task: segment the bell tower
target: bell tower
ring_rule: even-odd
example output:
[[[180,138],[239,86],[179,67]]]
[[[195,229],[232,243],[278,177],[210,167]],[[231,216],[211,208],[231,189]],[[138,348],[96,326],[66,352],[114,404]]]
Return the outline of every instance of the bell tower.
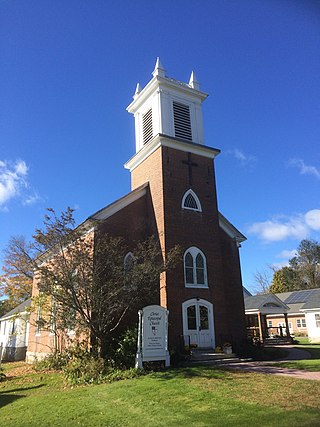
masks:
[[[201,347],[214,347],[216,343],[215,337],[228,329],[229,322],[225,305],[225,292],[228,287],[224,284],[223,273],[224,265],[221,242],[221,218],[218,211],[214,167],[214,160],[221,150],[204,145],[204,138],[202,114],[202,104],[208,95],[200,90],[200,86],[193,71],[187,84],[167,76],[158,57],[150,82],[143,89],[138,83],[133,100],[126,110],[134,115],[135,123],[136,153],[124,166],[131,171],[131,186],[133,190],[142,185],[148,183],[150,204],[154,217],[154,229],[159,237],[161,249],[164,254],[174,246],[179,245],[182,251],[181,263],[172,271],[165,272],[160,279],[160,304],[169,310],[170,318],[169,338],[171,345],[178,346],[183,336],[190,336],[192,341]],[[236,238],[231,236],[231,245],[237,251]],[[240,296],[242,299],[241,276],[240,278]]]
[[[133,114],[135,119],[136,143],[136,153],[140,150],[150,141],[156,136],[160,135],[200,144],[204,144],[202,114],[202,102],[206,99],[207,95],[199,90],[199,84],[195,76],[194,72],[191,73],[190,80],[188,84],[167,77],[158,57],[153,73],[153,77],[149,83],[142,89],[139,83],[137,85],[133,102],[128,106],[127,111]]]

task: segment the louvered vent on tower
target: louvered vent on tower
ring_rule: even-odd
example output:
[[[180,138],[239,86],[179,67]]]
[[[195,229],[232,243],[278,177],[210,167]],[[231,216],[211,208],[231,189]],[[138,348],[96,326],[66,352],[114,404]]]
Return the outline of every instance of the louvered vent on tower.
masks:
[[[186,140],[192,141],[191,123],[189,106],[173,101],[174,129],[175,127],[175,137],[180,138]]]
[[[153,135],[152,116],[152,109],[149,109],[143,116],[143,144],[145,144],[152,139]]]

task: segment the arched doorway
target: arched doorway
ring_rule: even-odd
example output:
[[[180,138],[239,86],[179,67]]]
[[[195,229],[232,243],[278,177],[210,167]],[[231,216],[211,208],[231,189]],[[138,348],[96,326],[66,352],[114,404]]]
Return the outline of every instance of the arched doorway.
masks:
[[[206,300],[194,298],[186,301],[182,304],[183,326],[183,336],[190,336],[190,344],[197,345],[198,348],[215,348],[214,320],[213,317],[213,305]]]

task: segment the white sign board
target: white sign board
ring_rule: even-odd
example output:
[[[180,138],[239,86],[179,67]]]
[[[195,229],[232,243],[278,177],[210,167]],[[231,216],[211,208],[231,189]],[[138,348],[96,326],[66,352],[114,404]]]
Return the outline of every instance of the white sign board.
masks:
[[[138,350],[137,348],[136,363],[136,367],[142,367],[142,361],[157,361],[165,360],[165,366],[170,366],[170,361],[168,349],[168,310],[158,305],[151,305],[153,306],[148,306],[139,311]]]

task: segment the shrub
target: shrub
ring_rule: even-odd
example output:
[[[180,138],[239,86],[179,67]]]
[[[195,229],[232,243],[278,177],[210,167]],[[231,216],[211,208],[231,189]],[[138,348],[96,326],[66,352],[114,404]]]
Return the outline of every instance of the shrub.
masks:
[[[97,384],[103,382],[104,378],[105,370],[105,364],[103,359],[95,357],[88,352],[86,354],[82,353],[81,355],[74,355],[63,368],[63,372],[66,379],[72,384],[88,384],[93,383]]]
[[[123,369],[126,368],[130,368],[134,367],[135,361],[135,357],[137,349],[137,331],[135,327],[131,329],[127,329],[118,339],[114,339],[113,344],[113,351],[110,356],[111,362],[115,367]]]
[[[34,364],[33,368],[38,371],[45,370],[62,370],[66,365],[68,361],[69,356],[67,352],[58,352],[58,351],[49,355],[44,359],[40,361],[38,361]]]
[[[0,382],[4,380],[6,377],[6,376],[3,371],[3,369],[4,368],[0,367]]]
[[[144,371],[135,369],[123,369],[130,364],[134,364],[133,339],[132,331],[127,331],[118,343],[118,347],[114,353],[114,357],[118,357],[117,362],[121,369],[114,368],[115,362],[113,361],[109,366],[105,360],[90,353],[87,347],[86,343],[78,343],[66,349],[62,353],[57,352],[47,356],[44,360],[37,362],[34,367],[37,370],[61,370],[66,380],[72,385],[91,384],[97,384],[105,382],[112,382],[124,379],[134,378],[142,375]]]

